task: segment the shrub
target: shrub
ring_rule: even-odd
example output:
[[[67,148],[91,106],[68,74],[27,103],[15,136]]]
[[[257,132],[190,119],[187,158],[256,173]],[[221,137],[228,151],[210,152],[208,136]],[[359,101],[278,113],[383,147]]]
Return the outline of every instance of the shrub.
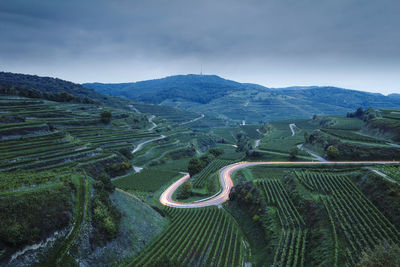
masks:
[[[370,267],[393,267],[400,266],[400,247],[396,244],[391,244],[384,242],[377,246],[373,250],[369,249],[365,250],[362,254],[360,261],[357,266]]]
[[[100,118],[101,116],[101,121],[104,123],[108,124],[111,120],[112,115],[110,111],[106,110],[103,110],[101,113]]]
[[[330,159],[337,159],[339,156],[339,152],[337,148],[334,146],[332,145],[328,147],[327,150],[327,154]]]

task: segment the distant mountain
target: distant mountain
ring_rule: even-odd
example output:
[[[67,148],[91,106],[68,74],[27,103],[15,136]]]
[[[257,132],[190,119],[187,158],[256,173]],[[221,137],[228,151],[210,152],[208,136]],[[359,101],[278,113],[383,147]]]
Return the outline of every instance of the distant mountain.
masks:
[[[400,98],[392,96],[333,87],[303,86],[297,86],[285,88],[268,88],[260,85],[247,83],[240,83],[222,78],[214,75],[195,75],[191,74],[166,77],[167,78],[132,83],[112,84],[90,83],[83,85],[105,94],[126,97],[132,99],[153,103],[186,109],[240,122],[244,120],[249,123],[298,118],[310,117],[314,114],[328,115],[343,114],[352,111],[360,106],[366,108],[370,106],[377,108],[400,108]]]
[[[91,83],[82,84],[87,87],[94,89],[100,93],[118,96],[123,96],[132,99],[158,104],[165,100],[179,98],[194,102],[205,104],[216,98],[222,97],[230,92],[239,90],[243,85],[239,83],[221,78],[214,75],[194,75],[184,75],[172,76],[160,79],[151,80],[132,83],[111,84]]]

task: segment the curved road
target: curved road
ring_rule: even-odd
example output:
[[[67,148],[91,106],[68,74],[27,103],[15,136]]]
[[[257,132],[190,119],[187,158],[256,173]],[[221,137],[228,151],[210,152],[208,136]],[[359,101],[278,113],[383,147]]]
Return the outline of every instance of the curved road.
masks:
[[[203,201],[199,201],[187,203],[179,202],[172,199],[172,195],[180,185],[190,178],[190,174],[186,174],[181,178],[175,182],[164,191],[160,197],[160,201],[162,205],[178,208],[197,208],[215,205],[219,205],[228,200],[230,191],[233,186],[231,175],[234,171],[251,166],[260,165],[331,165],[354,164],[354,165],[361,164],[399,164],[400,162],[396,161],[357,161],[335,162],[332,161],[328,162],[312,162],[307,161],[303,162],[241,162],[228,165],[221,169],[219,174],[220,182],[222,189],[220,193],[214,197]]]

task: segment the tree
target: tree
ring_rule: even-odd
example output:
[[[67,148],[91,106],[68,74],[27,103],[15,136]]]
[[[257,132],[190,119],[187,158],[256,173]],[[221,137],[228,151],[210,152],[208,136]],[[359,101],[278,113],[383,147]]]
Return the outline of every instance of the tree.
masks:
[[[107,110],[103,110],[101,113],[101,121],[104,123],[108,124],[111,120],[112,115],[110,111]]]
[[[177,197],[180,199],[185,199],[191,196],[192,192],[193,186],[191,182],[187,180],[180,186]]]
[[[369,249],[363,251],[360,261],[357,266],[370,267],[393,267],[400,266],[400,249],[398,245],[394,244],[390,244],[385,241],[383,243],[375,247],[373,250]]]
[[[295,146],[291,148],[290,153],[290,157],[291,159],[295,159],[297,156],[299,152],[299,150],[297,146]]]
[[[331,145],[327,148],[327,154],[330,159],[337,159],[339,156],[339,152],[337,148],[335,146]]]

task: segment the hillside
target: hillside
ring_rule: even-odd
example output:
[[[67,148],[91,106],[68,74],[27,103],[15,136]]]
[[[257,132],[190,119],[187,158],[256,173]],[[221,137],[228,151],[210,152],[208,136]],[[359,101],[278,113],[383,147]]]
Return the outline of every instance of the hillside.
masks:
[[[308,87],[268,88],[256,84],[240,83],[224,79],[214,75],[190,75],[173,76],[161,79],[133,83],[113,84],[103,84],[97,83],[83,84],[87,87],[94,89],[99,92],[116,96],[122,96],[136,100],[181,108],[214,116],[233,120],[239,122],[244,120],[248,123],[264,122],[285,119],[310,117],[314,114],[343,114],[353,110],[360,106],[366,108],[370,106],[377,108],[400,108],[400,99],[396,97],[332,87],[322,87],[312,86]]]
[[[75,258],[95,266],[126,258],[129,262],[133,256],[143,250],[152,239],[161,233],[168,223],[163,213],[143,203],[135,196],[151,194],[169,182],[187,168],[187,163],[194,154],[206,150],[214,141],[203,133],[196,133],[190,130],[191,122],[199,114],[184,112],[166,106],[162,111],[148,104],[134,106],[133,110],[129,110],[83,103],[61,103],[42,99],[13,96],[0,96],[0,262],[1,266],[60,265],[74,266]],[[136,195],[115,192],[110,179],[123,183],[125,188]],[[136,110],[149,111],[164,113],[166,118],[140,113]],[[204,118],[202,128],[214,121]],[[112,113],[109,119],[102,117],[106,110]],[[24,249],[36,246],[38,249]]]

